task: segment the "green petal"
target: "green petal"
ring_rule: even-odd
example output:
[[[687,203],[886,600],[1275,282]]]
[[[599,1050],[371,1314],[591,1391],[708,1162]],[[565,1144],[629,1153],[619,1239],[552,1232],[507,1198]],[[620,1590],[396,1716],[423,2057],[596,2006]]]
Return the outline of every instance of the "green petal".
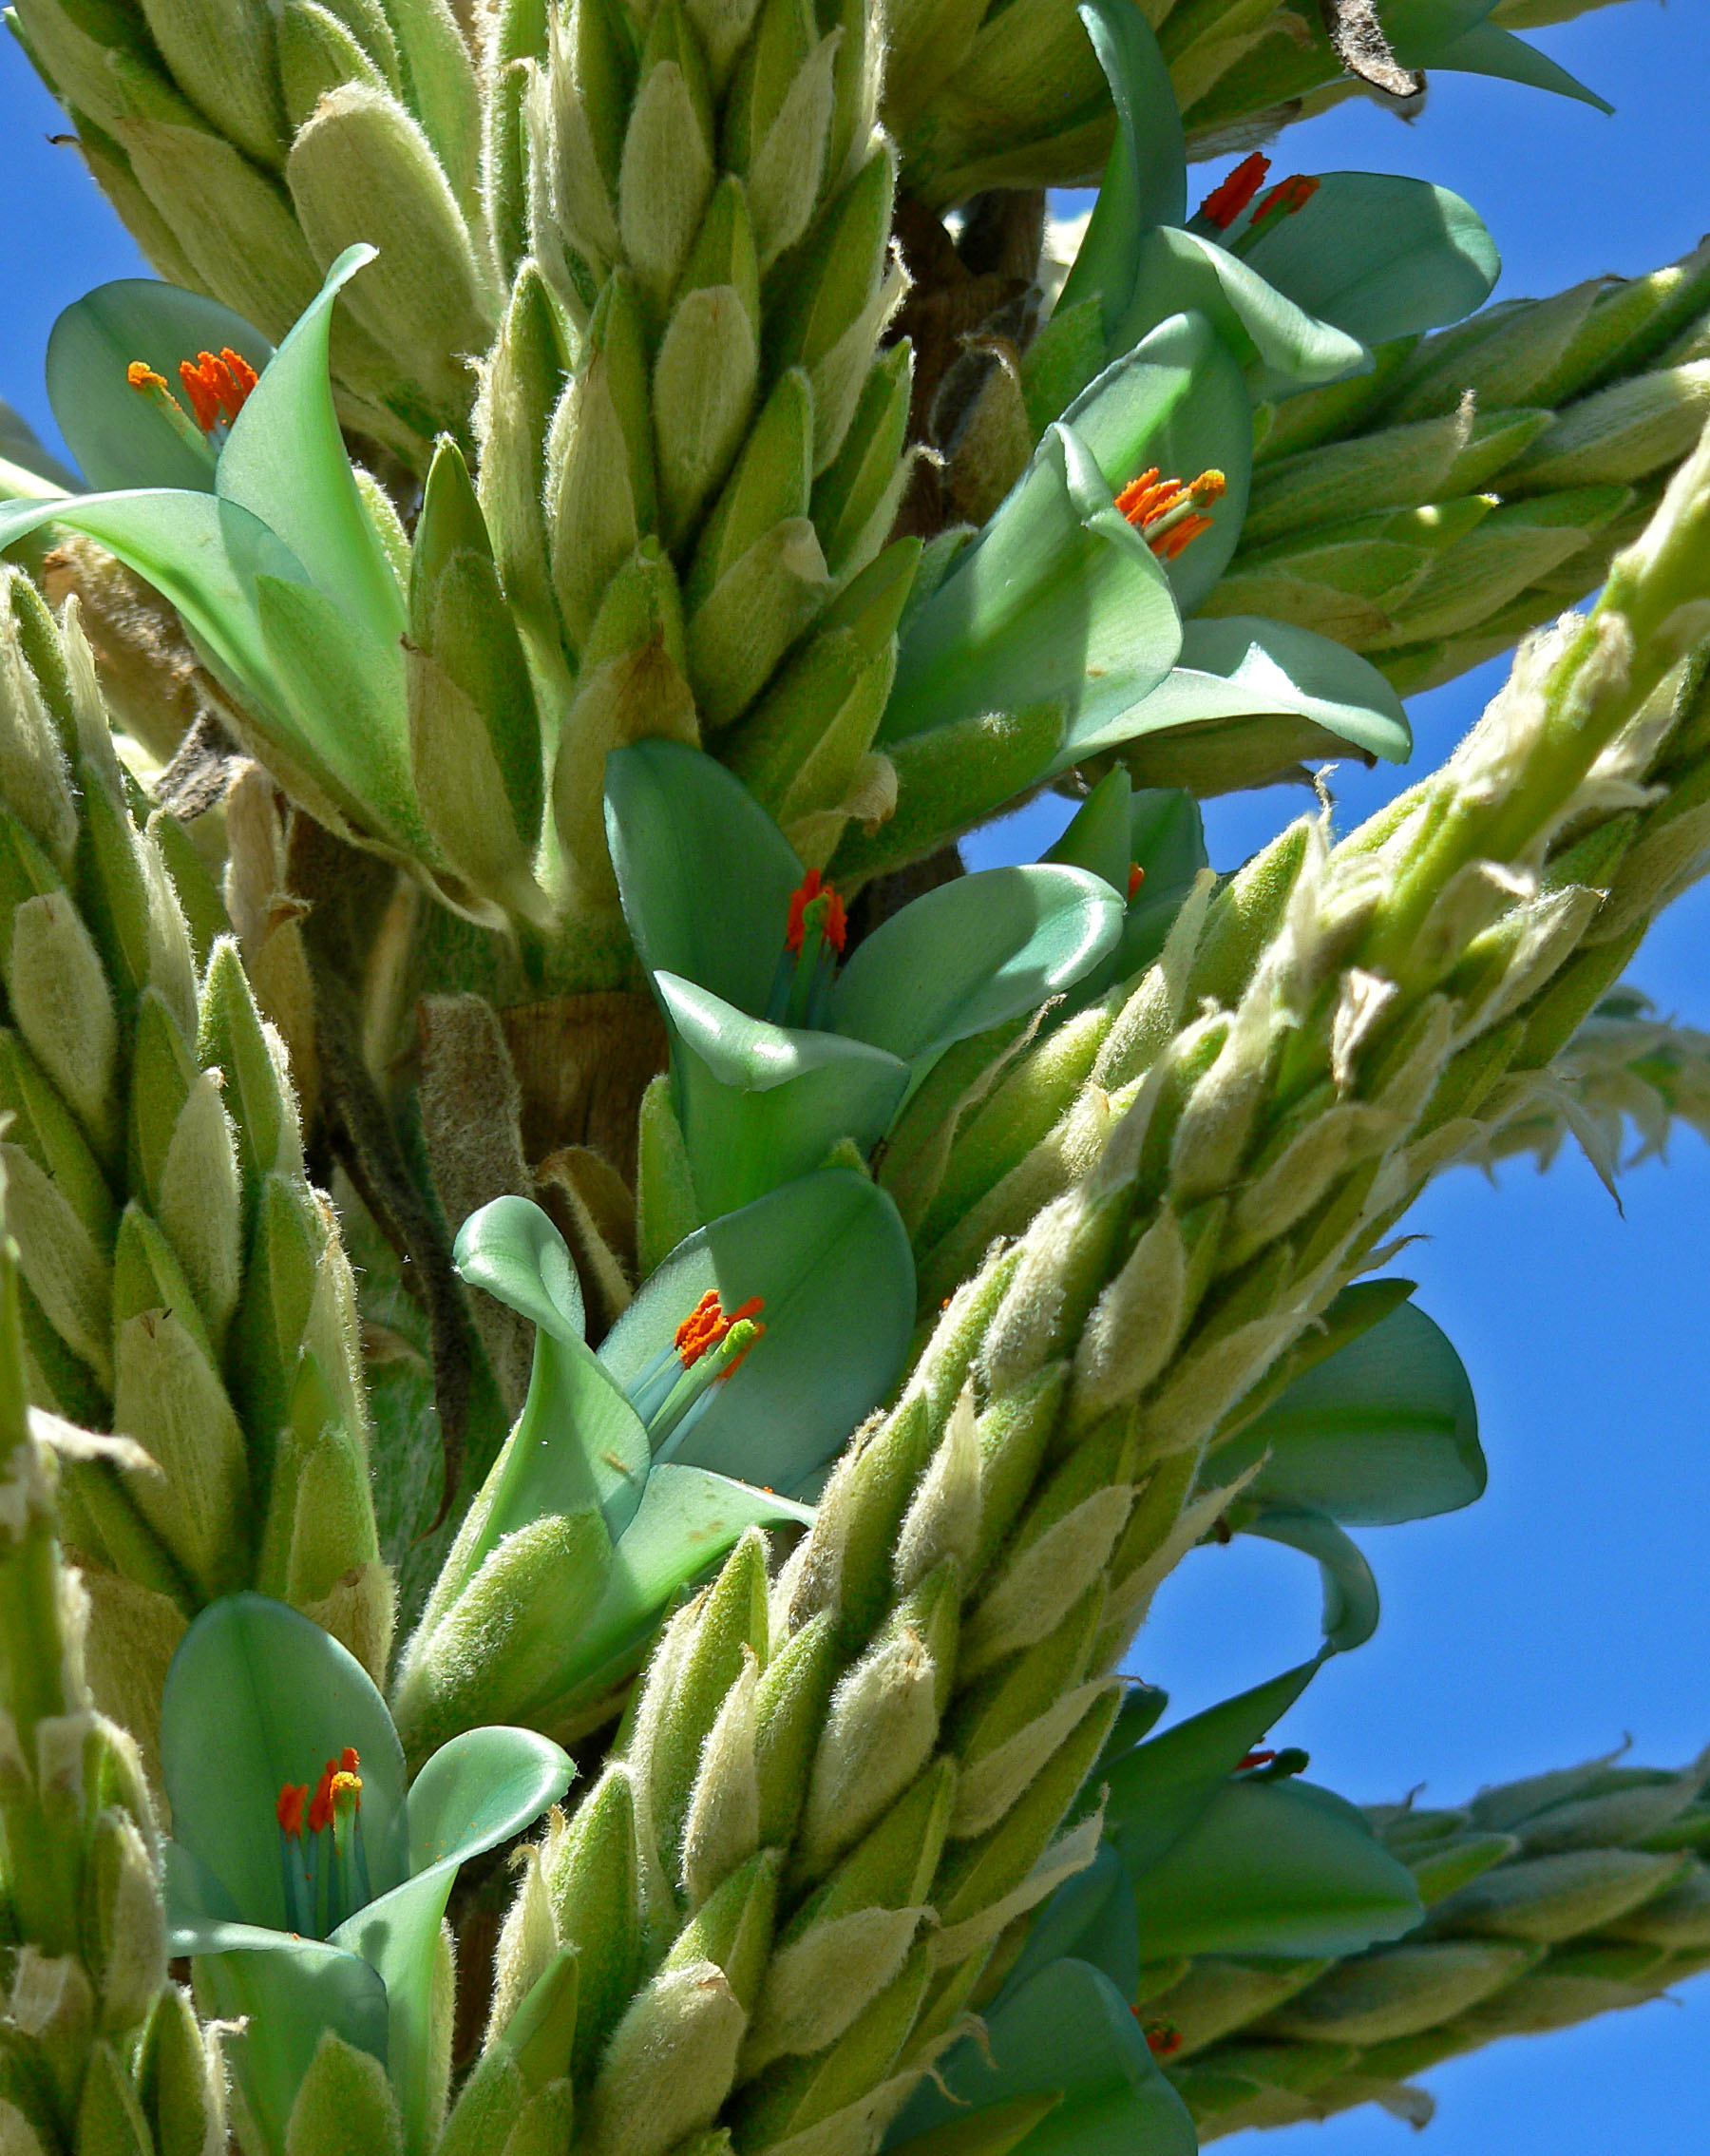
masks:
[[[904,2110],[891,2135],[894,2142],[980,2108],[1036,2091],[1062,2089],[1065,2098],[1025,2139],[1027,2156],[1192,2156],[1199,2146],[1191,2118],[1182,2099],[1160,2071],[1128,2001],[1105,1975],[1083,1960],[1065,1958],[1047,1966],[987,2016],[985,2041],[967,2039],[948,2058]]]
[[[388,2011],[387,2066],[404,2115],[406,2149],[419,2156],[430,2146],[434,2075],[430,2021],[440,1924],[460,1864],[521,1832],[564,1793],[572,1775],[571,1763],[560,1747],[534,1732],[506,1727],[468,1730],[428,1760],[408,1795],[408,1823],[411,1879],[357,1913],[333,1934],[333,1942],[361,1956],[384,1983]]]
[[[1327,1791],[1287,1779],[1274,1783],[1226,1782],[1199,1820],[1170,1849],[1169,1860],[1135,1881],[1136,1914],[1149,1959],[1208,1953],[1317,1956],[1358,1953],[1375,1942],[1396,1938],[1419,1923],[1422,1912],[1413,1876],[1378,1842],[1362,1814]]]
[[[278,715],[285,706],[256,616],[255,589],[257,573],[305,582],[307,573],[276,535],[246,511],[203,493],[157,489],[82,496],[66,501],[21,501],[0,504],[0,552],[47,523],[60,524],[91,537],[151,583],[178,609],[193,639],[203,649],[216,670]]]
[[[491,1202],[465,1220],[454,1244],[453,1260],[465,1282],[483,1289],[562,1343],[585,1339],[585,1315],[580,1281],[564,1239],[542,1210],[527,1199],[508,1194]]]
[[[340,1946],[238,1925],[207,1929],[204,1944],[196,1949],[175,1943],[175,1952],[197,1952],[196,1973],[212,2013],[231,2023],[244,2023],[241,2034],[228,2040],[228,2051],[246,2104],[270,2156],[284,2156],[286,2126],[297,2092],[323,2032],[328,2030],[386,2064],[389,2051],[388,2000],[384,1980],[363,1958]]]
[[[352,1745],[359,1752],[363,1784],[362,1827],[371,1885],[381,1895],[404,1878],[407,1859],[404,1759],[386,1706],[367,1674],[347,1650],[314,1622],[282,1603],[247,1592],[215,1603],[195,1620],[174,1655],[164,1686],[162,1713],[162,1775],[176,1839],[218,1882],[242,1920],[282,1932],[287,1926],[275,1805],[285,1784],[314,1784],[326,1761]]]
[[[1323,1594],[1321,1626],[1326,1641],[1338,1651],[1349,1651],[1366,1643],[1377,1631],[1381,1610],[1377,1583],[1367,1559],[1344,1531],[1324,1514],[1302,1509],[1265,1511],[1244,1527],[1243,1531],[1296,1549],[1315,1558],[1320,1565]]]
[[[1145,882],[1130,906],[1130,913],[1145,906],[1148,887],[1168,891],[1188,886],[1208,862],[1202,817],[1193,794],[1182,789],[1141,789],[1133,793],[1130,806],[1130,858],[1144,868]]]
[[[1124,315],[1132,292],[1134,263],[1141,236],[1153,225],[1181,225],[1187,215],[1186,135],[1168,66],[1150,23],[1129,0],[1087,0],[1077,10],[1110,85],[1117,116],[1118,131],[1082,242],[1056,303],[1057,314],[1094,294],[1100,295],[1107,338]]]
[[[1242,1497],[1266,1507],[1313,1510],[1348,1524],[1383,1525],[1432,1517],[1472,1504],[1485,1490],[1488,1470],[1479,1441],[1476,1404],[1463,1364],[1441,1328],[1411,1303],[1405,1303],[1293,1383],[1268,1407],[1214,1455],[1210,1472],[1220,1484],[1263,1461]]]
[[[790,896],[803,880],[803,867],[774,823],[739,780],[715,759],[677,742],[650,738],[615,751],[607,759],[605,785],[606,828],[627,922],[637,951],[650,972],[665,970],[690,980],[742,1010],[764,1010],[784,945]]]
[[[1173,1727],[1117,1760],[1110,1768],[1106,1834],[1137,1879],[1156,1865],[1205,1809],[1238,1764],[1302,1692],[1322,1663],[1322,1655]]]
[[[529,1390],[522,1415],[490,1476],[491,1501],[481,1530],[465,1554],[460,1588],[504,1536],[549,1514],[598,1509],[610,1536],[619,1536],[641,1499],[650,1462],[645,1430],[627,1398],[581,1339],[580,1291],[564,1277],[572,1266],[565,1243],[547,1216],[527,1200],[511,1194],[493,1201],[465,1221],[453,1256],[464,1277],[537,1324]]]
[[[1500,258],[1483,222],[1469,203],[1450,190],[1417,180],[1378,173],[1336,172],[1320,175],[1316,192],[1299,212],[1281,218],[1253,242],[1244,258],[1248,266],[1300,307],[1369,346],[1456,322],[1484,303],[1500,274]]]
[[[1145,542],[1117,512],[1092,455],[1066,425],[1051,427],[1027,470],[934,597],[912,617],[902,637],[894,689],[879,732],[882,743],[985,714],[1052,704],[1064,708],[1069,731],[1054,769],[1067,768],[1101,743],[1103,728],[1165,677],[1179,647],[1180,628],[1168,581]]]
[[[1112,497],[1149,467],[1188,481],[1209,467],[1224,472],[1227,491],[1211,512],[1212,525],[1164,569],[1182,614],[1191,614],[1220,580],[1238,543],[1247,503],[1252,455],[1252,402],[1238,361],[1205,315],[1188,314],[1162,322],[1101,374],[1069,407],[1063,417],[1096,460]]]
[[[1132,786],[1127,771],[1119,767],[1109,773],[1095,785],[1057,842],[1041,856],[1042,862],[1082,868],[1095,874],[1126,898],[1130,867],[1134,857],[1130,850]]]
[[[402,648],[395,638],[389,644],[370,637],[363,624],[313,584],[264,575],[255,579],[255,601],[271,678],[278,683],[292,721],[284,736],[297,754],[310,759],[352,819],[418,857],[435,863],[439,857],[418,812],[409,765]]]
[[[653,981],[673,1027],[675,1095],[698,1199],[706,1217],[727,1213],[820,1166],[841,1140],[849,1139],[865,1154],[888,1128],[909,1086],[909,1067],[889,1053],[832,1032],[783,1028],[750,1016],[687,980],[660,970]]]
[[[1440,48],[1433,64],[1442,69],[1475,73],[1537,87],[1587,105],[1608,115],[1616,108],[1534,46],[1498,27],[1486,22]]]
[[[1121,931],[1123,903],[1110,884],[1086,869],[1055,865],[995,868],[951,881],[902,908],[859,945],[834,987],[832,1022],[839,1030],[909,1061],[917,1080],[946,1047],[1039,1005],[1072,984],[1113,949]]]
[[[376,253],[369,246],[349,247],[331,266],[320,293],[291,330],[234,424],[218,464],[218,495],[251,511],[290,547],[318,589],[384,648],[395,648],[407,626],[403,596],[355,484],[332,400],[328,366],[332,310],[339,291]]]
[[[1184,789],[1133,789],[1126,767],[1120,766],[1100,781],[1064,837],[1044,858],[1056,861],[1069,844],[1089,854],[1095,850],[1105,867],[1096,870],[1113,884],[1126,902],[1118,942],[1109,955],[1081,978],[1068,1002],[1071,1010],[1085,1007],[1115,981],[1132,979],[1158,956],[1172,922],[1197,873],[1208,864],[1202,821],[1195,798]],[[1107,806],[1099,808],[1100,823],[1075,837],[1082,817],[1105,800],[1121,803],[1119,815]],[[1144,880],[1130,902],[1127,898],[1130,867],[1141,867]],[[1122,781],[1122,795],[1106,794],[1117,779]]]
[[[1129,714],[1133,742],[1168,735],[1152,756],[1172,777],[1213,773],[1233,741],[1263,740],[1261,758],[1278,770],[1294,761],[1354,751],[1398,763],[1411,754],[1412,735],[1404,706],[1387,680],[1369,661],[1334,639],[1300,626],[1255,616],[1198,618],[1185,624],[1181,658],[1171,677]],[[1137,760],[1145,771],[1149,760],[1143,750]],[[1261,730],[1251,721],[1279,721]]]
[[[686,1240],[656,1270],[601,1345],[598,1358],[627,1388],[672,1341],[676,1327],[708,1288],[716,1288],[727,1311],[756,1295],[763,1297],[766,1332],[732,1377],[716,1387],[710,1405],[659,1456],[788,1493],[827,1460],[900,1376],[913,1325],[915,1286],[908,1238],[890,1198],[852,1170],[821,1170],[713,1222]]]
[[[1371,369],[1371,354],[1358,338],[1302,309],[1244,262],[1203,236],[1165,226],[1146,235],[1139,247],[1132,301],[1112,340],[1119,347],[1131,345],[1172,315],[1191,309],[1206,316],[1247,369],[1253,394],[1262,399],[1330,382]]]
[[[273,346],[242,317],[211,298],[156,279],[139,277],[104,284],[65,309],[49,334],[46,362],[48,394],[56,421],[87,483],[92,489],[177,488],[213,492],[213,451],[204,461],[185,444],[151,398],[131,388],[126,375],[130,362],[141,360],[161,376],[186,410],[189,400],[180,388],[179,363],[195,362],[201,350],[235,349],[259,375],[273,357]]]

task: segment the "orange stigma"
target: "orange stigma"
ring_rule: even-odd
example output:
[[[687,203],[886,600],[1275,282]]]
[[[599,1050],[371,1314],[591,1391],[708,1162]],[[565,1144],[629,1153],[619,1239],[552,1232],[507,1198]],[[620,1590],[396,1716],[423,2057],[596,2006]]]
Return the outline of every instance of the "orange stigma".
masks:
[[[1136,862],[1130,862],[1127,881],[1127,899],[1131,903],[1143,886],[1145,879],[1145,868]]]
[[[1255,151],[1243,161],[1202,202],[1197,214],[1223,231],[1227,229],[1244,212],[1263,184],[1270,167],[1270,160]]]
[[[277,1820],[281,1832],[289,1839],[301,1839],[304,1812],[309,1796],[308,1786],[286,1784],[280,1790],[276,1806]]]
[[[736,1324],[752,1324],[764,1307],[764,1298],[752,1297],[732,1313],[725,1313],[717,1290],[710,1288],[677,1329],[674,1340],[683,1369],[690,1369],[705,1353],[720,1345]],[[764,1326],[753,1325],[755,1336],[764,1331]],[[739,1354],[730,1366],[732,1370],[743,1357]]]
[[[1142,533],[1154,554],[1167,563],[1174,560],[1213,523],[1211,517],[1202,514],[1226,493],[1226,478],[1221,470],[1209,467],[1186,486],[1178,478],[1161,479],[1156,466],[1141,473],[1117,495],[1115,506],[1128,522]]]
[[[153,371],[142,360],[130,362],[126,371],[126,378],[130,387],[139,391],[145,391],[157,388],[163,391],[167,391],[167,385],[163,376]]]
[[[336,1818],[348,1809],[360,1812],[361,1803],[362,1779],[357,1773],[341,1770],[332,1775],[329,1788],[332,1813]]]
[[[1317,177],[1296,174],[1283,180],[1260,202],[1254,212],[1252,220],[1254,227],[1267,218],[1280,218],[1296,214],[1309,201],[1319,189],[1320,182]]]
[[[207,433],[223,421],[234,421],[258,380],[256,372],[239,353],[228,347],[217,354],[204,350],[198,354],[197,362],[180,361],[178,372],[191,403],[198,425]]]
[[[834,951],[841,955],[846,940],[846,914],[843,901],[831,885],[824,883],[819,868],[810,868],[790,899],[786,939],[787,951],[801,951],[806,931],[808,908],[817,902],[824,900],[823,935]]]

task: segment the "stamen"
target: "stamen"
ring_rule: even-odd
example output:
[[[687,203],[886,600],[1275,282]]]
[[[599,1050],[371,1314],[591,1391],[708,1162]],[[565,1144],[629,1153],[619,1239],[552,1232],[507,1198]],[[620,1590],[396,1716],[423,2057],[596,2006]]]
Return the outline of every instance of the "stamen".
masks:
[[[127,365],[126,379],[133,390],[147,397],[186,448],[212,469],[216,461],[216,451],[206,433],[196,425],[172,394],[165,378],[140,359]]]
[[[1123,488],[1114,505],[1129,523],[1141,532],[1155,554],[1166,563],[1175,560],[1194,539],[1211,526],[1212,518],[1199,513],[1214,505],[1226,492],[1226,478],[1220,469],[1208,468],[1185,487],[1179,479],[1160,480],[1157,467],[1150,467]]]
[[[1144,2032],[1149,2050],[1155,2057],[1169,2057],[1180,2050],[1184,2041],[1181,2032],[1174,2024],[1165,2020],[1155,2020],[1145,2024]]]
[[[655,1458],[661,1460],[680,1447],[690,1428],[710,1401],[714,1388],[729,1379],[767,1329],[759,1317],[765,1299],[753,1296],[727,1313],[716,1290],[708,1290],[675,1332],[673,1347],[658,1357],[630,1391],[630,1399],[646,1425]]]
[[[329,1907],[329,1932],[371,1899],[360,1820],[362,1784],[355,1748],[346,1747],[339,1769],[331,1776],[330,1789],[336,1879],[330,1884],[330,1903],[335,1899],[336,1907]]]
[[[178,371],[199,424],[205,432],[236,419],[257,379],[256,372],[239,354],[227,346],[218,355],[205,350],[200,353],[196,362],[180,361]]]
[[[1261,1749],[1250,1751],[1239,1761],[1234,1771],[1241,1772],[1267,1765],[1279,1756],[1274,1749]]]
[[[1242,162],[1201,203],[1197,215],[1222,231],[1226,231],[1245,209],[1263,184],[1270,167],[1269,159],[1255,151]]]
[[[309,1795],[308,1784],[295,1785],[287,1784],[280,1790],[276,1806],[276,1817],[281,1833],[289,1839],[301,1840],[304,1811]]]
[[[1298,214],[1318,191],[1320,181],[1317,177],[1296,174],[1282,180],[1255,208],[1246,238],[1286,216]]]
[[[281,1879],[288,1929],[298,1936],[313,1936],[316,1930],[314,1890],[302,1837],[304,1811],[309,1793],[307,1784],[283,1784],[275,1804],[280,1838]]]
[[[1127,898],[1130,904],[1138,893],[1145,880],[1145,869],[1138,862],[1130,862],[1127,881]]]
[[[842,899],[833,887],[823,883],[821,870],[810,868],[790,900],[786,940],[786,950],[800,953],[809,925],[809,908],[818,907],[817,923],[826,943],[841,956],[846,941],[846,914]]]

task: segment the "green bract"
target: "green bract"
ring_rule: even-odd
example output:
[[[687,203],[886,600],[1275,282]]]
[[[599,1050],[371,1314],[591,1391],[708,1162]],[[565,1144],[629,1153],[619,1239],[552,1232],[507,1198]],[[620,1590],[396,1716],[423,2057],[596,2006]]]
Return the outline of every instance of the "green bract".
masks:
[[[864,940],[840,968],[841,902],[805,872],[785,836],[735,778],[712,759],[677,744],[651,739],[616,752],[607,762],[606,822],[627,923],[672,1028],[674,1102],[702,1217],[720,1214],[820,1164],[844,1139],[867,1152],[946,1047],[1038,1005],[1104,960],[1120,936],[1121,904],[1098,878],[1074,867],[1015,868],[960,878],[910,904]]]
[[[462,1528],[401,1665],[394,1707],[412,1752],[507,1703],[505,1711],[567,1731],[625,1675],[674,1593],[723,1557],[748,1526],[812,1519],[793,1499],[899,1376],[914,1316],[914,1281],[907,1239],[889,1199],[859,1173],[830,1169],[794,1181],[689,1236],[656,1270],[596,1351],[586,1345],[580,1290],[564,1243],[541,1209],[519,1197],[501,1197],[466,1221],[456,1248],[463,1275],[535,1323],[534,1366],[525,1407]]]
[[[173,1659],[163,1697],[161,1759],[175,1830],[167,1863],[169,1952],[195,1956],[199,1979],[218,2013],[250,2017],[233,2051],[244,2110],[258,2146],[276,2156],[285,2148],[294,2096],[326,2031],[384,2063],[399,2105],[410,2156],[430,2146],[444,2093],[448,2035],[433,2013],[442,1918],[459,1864],[518,1834],[566,1790],[573,1769],[560,1746],[525,1728],[473,1728],[429,1758],[411,1784],[386,1704],[356,1661],[320,1628],[285,1605],[247,1593],[214,1604],[195,1621]],[[361,1792],[336,1826],[287,1834],[282,1791],[310,1788],[350,1747],[357,1755]]]

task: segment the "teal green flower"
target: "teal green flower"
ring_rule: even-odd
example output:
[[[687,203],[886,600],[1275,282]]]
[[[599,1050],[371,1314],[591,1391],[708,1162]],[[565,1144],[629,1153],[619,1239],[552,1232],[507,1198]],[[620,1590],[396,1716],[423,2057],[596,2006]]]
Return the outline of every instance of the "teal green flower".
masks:
[[[673,742],[650,739],[613,753],[606,770],[606,820],[626,921],[672,1030],[674,1098],[702,1217],[718,1215],[818,1165],[845,1139],[865,1154],[879,1141],[902,1104],[948,1045],[1042,1004],[1108,956],[1120,934],[1121,902],[1084,868],[1058,866],[994,869],[956,880],[902,909],[846,955],[842,900],[797,858],[786,838],[739,781],[712,759]]]
[[[378,488],[352,471],[334,410],[327,360],[336,296],[375,254],[362,245],[341,253],[314,300],[276,352],[239,317],[200,296],[147,279],[104,286],[63,314],[50,339],[48,384],[57,418],[97,492],[0,505],[0,549],[49,521],[87,534],[153,584],[176,608],[207,670],[227,693],[232,719],[290,791],[324,822],[422,874],[447,904],[482,922],[543,918],[546,901],[532,878],[543,802],[539,722],[518,633],[498,591],[488,537],[458,450],[443,442],[429,478],[413,550]],[[450,706],[462,717],[462,739],[447,742],[442,714]]]
[[[463,1277],[532,1320],[537,1329],[531,1386],[522,1414],[460,1532],[400,1666],[394,1708],[412,1754],[471,1722],[512,1716],[571,1735],[629,1671],[675,1592],[721,1559],[748,1526],[810,1521],[811,1513],[796,1499],[901,1374],[914,1320],[915,1284],[907,1236],[889,1198],[860,1173],[828,1169],[793,1181],[689,1236],[654,1273],[596,1351],[586,1345],[580,1293],[566,1246],[543,1212],[523,1198],[501,1197],[466,1221],[455,1249]]]
[[[215,2013],[248,2019],[231,2048],[243,2111],[257,2146],[282,2156],[294,2097],[327,2030],[384,2063],[398,2101],[409,2156],[426,2156],[446,2081],[449,2034],[433,2013],[441,1923],[459,1865],[518,1834],[566,1790],[573,1768],[560,1746],[522,1727],[475,1727],[432,1755],[410,1782],[392,1719],[365,1671],[334,1639],[288,1606],[248,1593],[211,1605],[192,1625],[172,1660],[162,1700],[162,1764],[174,1831],[165,1865],[169,1952],[194,1957],[198,1983]]]

